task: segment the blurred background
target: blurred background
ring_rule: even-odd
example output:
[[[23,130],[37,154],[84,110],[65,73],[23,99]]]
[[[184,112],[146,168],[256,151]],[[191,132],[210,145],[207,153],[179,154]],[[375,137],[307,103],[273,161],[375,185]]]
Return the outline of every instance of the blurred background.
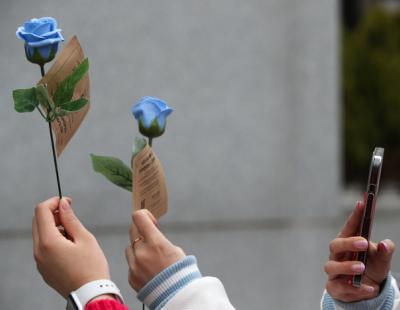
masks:
[[[236,309],[317,309],[326,279],[322,268],[328,256],[328,242],[334,237],[365,188],[371,154],[375,146],[385,147],[385,158],[373,239],[380,240],[389,237],[399,244],[400,116],[400,1],[346,1],[232,0],[108,1],[1,0],[0,5],[0,199],[0,300],[3,309],[63,309],[66,301],[45,285],[37,271],[32,256],[31,221],[36,203],[57,194],[47,126],[37,113],[19,114],[14,111],[11,95],[13,89],[30,87],[40,79],[39,67],[26,62],[22,42],[15,38],[16,28],[31,17],[55,16],[66,40],[77,34],[90,61],[91,111],[59,161],[63,193],[72,197],[74,209],[83,222],[98,238],[110,262],[112,277],[133,309],[140,308],[128,284],[124,248],[129,244],[128,231],[131,209],[131,195],[92,171],[89,154],[112,155],[129,162],[132,141],[139,134],[129,108],[143,95],[161,97],[175,108],[163,137],[154,141],[154,147],[166,171],[170,202],[170,212],[160,220],[162,229],[169,239],[198,258],[202,274],[220,277]],[[400,261],[396,255],[392,269],[400,271]]]

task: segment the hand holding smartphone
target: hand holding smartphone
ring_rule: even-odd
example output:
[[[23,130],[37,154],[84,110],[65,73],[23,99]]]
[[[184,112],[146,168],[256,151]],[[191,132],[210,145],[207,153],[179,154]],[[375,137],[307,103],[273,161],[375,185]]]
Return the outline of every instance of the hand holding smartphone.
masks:
[[[365,206],[361,225],[360,226],[359,235],[368,240],[369,242],[372,229],[373,221],[375,213],[375,208],[379,186],[384,154],[384,148],[376,147],[372,155],[367,186],[367,189],[364,195],[364,202]],[[355,256],[354,260],[363,262],[365,266],[367,265],[368,253],[368,249],[367,251],[355,253]],[[351,284],[355,287],[360,287],[362,275],[354,275],[351,280]]]

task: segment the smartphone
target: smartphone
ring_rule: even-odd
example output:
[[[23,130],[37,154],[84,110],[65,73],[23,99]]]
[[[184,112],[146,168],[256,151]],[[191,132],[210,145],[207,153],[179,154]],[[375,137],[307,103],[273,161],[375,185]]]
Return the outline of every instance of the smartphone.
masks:
[[[375,211],[375,208],[379,186],[384,154],[384,148],[376,147],[372,155],[367,186],[367,189],[364,195],[364,204],[365,206],[363,214],[362,222],[360,228],[359,235],[368,240],[369,242],[371,233]],[[366,267],[368,255],[368,250],[363,252],[357,252],[355,255],[355,260],[363,262]],[[354,287],[360,287],[362,275],[354,275],[351,282]]]

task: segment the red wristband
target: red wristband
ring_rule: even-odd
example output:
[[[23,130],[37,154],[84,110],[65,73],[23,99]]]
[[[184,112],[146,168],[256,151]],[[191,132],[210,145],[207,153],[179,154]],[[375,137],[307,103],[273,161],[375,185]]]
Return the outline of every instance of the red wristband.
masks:
[[[103,299],[101,300],[96,300],[92,302],[90,302],[86,305],[85,310],[130,310],[126,306],[120,303],[119,301],[110,299]]]

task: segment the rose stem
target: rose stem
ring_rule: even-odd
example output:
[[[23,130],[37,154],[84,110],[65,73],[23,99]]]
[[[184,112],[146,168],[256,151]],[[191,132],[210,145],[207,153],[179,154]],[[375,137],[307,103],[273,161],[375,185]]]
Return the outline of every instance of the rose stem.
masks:
[[[43,64],[41,66],[40,64],[41,73],[42,78],[45,74],[44,65],[45,64]]]
[[[50,120],[48,120],[49,131],[52,149],[53,158],[55,169],[57,182],[59,198],[61,199],[62,197],[61,187],[60,182],[58,168],[57,159],[54,144],[53,134]],[[40,65],[41,73],[42,77],[45,75],[44,64]]]

